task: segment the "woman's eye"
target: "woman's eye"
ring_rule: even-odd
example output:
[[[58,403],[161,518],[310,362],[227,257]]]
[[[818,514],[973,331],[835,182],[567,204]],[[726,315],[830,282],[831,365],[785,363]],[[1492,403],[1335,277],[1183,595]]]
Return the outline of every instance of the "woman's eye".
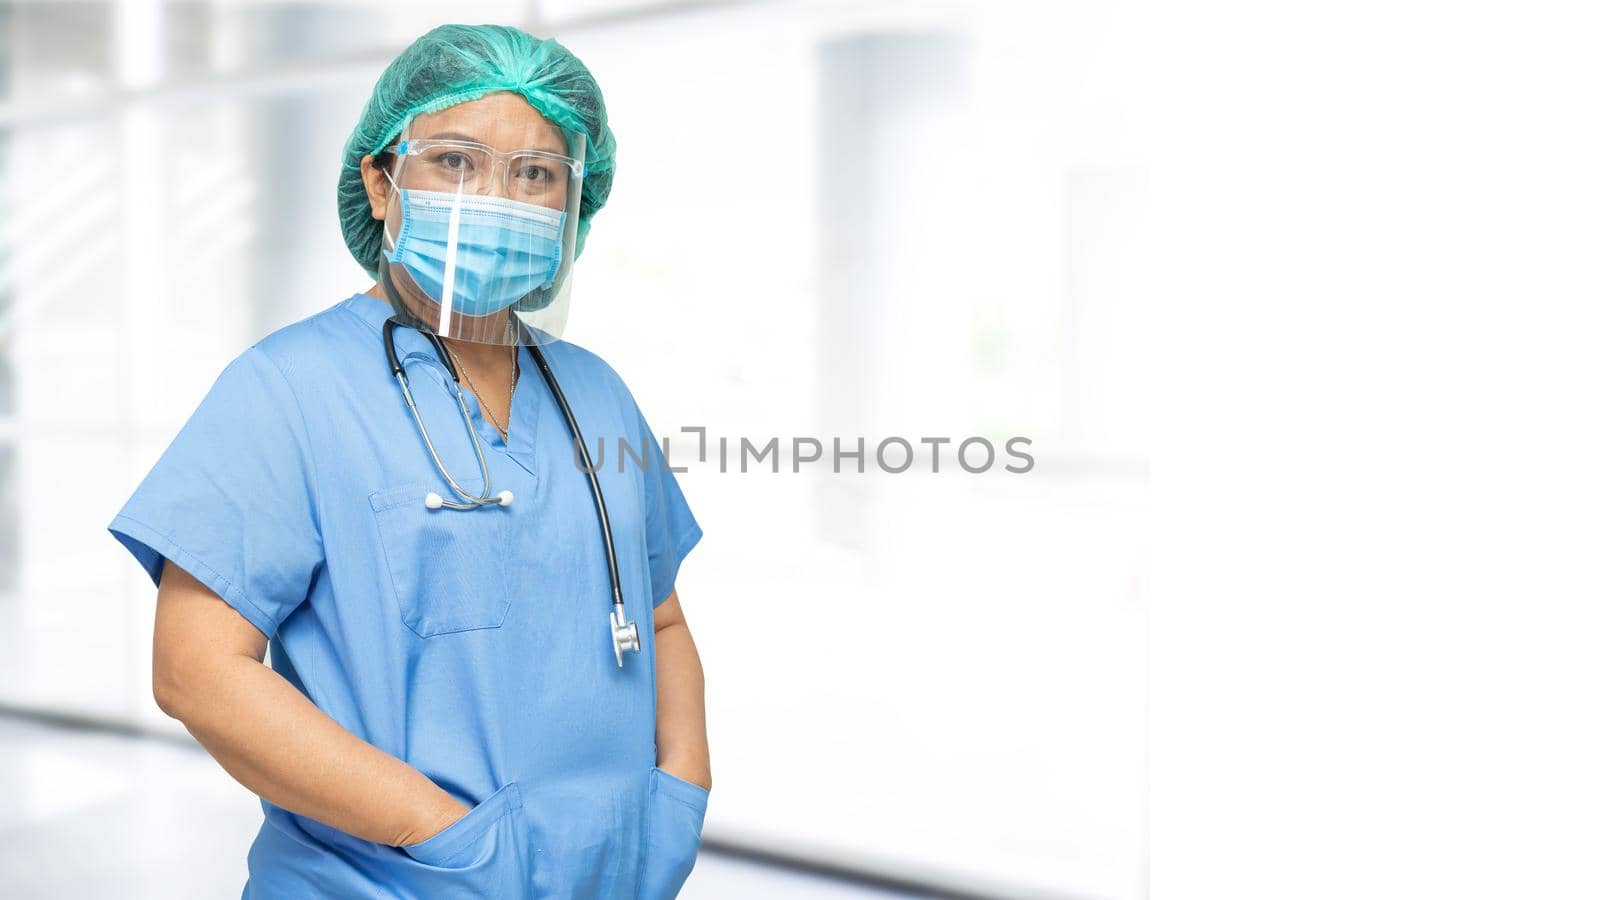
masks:
[[[465,154],[457,152],[450,152],[442,155],[439,160],[444,167],[453,171],[462,169],[469,166],[470,161]]]
[[[518,177],[531,182],[542,182],[550,179],[551,175],[547,167],[534,164],[530,164],[519,170]]]

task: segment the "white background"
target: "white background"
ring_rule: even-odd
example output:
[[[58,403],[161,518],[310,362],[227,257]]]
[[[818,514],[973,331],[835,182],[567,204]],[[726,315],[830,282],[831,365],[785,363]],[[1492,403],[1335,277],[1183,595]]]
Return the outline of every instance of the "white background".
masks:
[[[1162,145],[1158,197],[1162,395],[1155,481],[1161,511],[1154,580],[1152,735],[1152,895],[1161,898],[1588,897],[1599,895],[1595,708],[1597,609],[1597,283],[1600,135],[1591,109],[1600,75],[1595,22],[1583,4],[1256,4],[1168,6],[1157,17]]]

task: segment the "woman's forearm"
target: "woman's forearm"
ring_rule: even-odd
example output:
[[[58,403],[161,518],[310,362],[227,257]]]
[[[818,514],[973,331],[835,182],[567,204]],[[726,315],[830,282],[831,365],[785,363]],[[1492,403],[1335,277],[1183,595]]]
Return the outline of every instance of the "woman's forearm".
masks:
[[[187,663],[186,685],[170,692],[166,707],[234,778],[257,795],[277,805],[363,839],[396,846],[419,842],[443,829],[466,812],[468,808],[413,767],[351,734],[317,707],[275,671],[246,655],[223,653]]]
[[[656,630],[657,688],[657,735],[658,765],[674,774],[711,789],[711,775],[705,716],[704,673],[696,647],[686,623],[679,621]]]

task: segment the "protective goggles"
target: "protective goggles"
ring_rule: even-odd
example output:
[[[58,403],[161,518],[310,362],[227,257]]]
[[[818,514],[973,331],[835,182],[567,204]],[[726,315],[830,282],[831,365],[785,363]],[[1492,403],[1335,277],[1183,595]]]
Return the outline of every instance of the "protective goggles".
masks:
[[[560,208],[565,206],[565,190],[572,181],[581,182],[584,172],[583,159],[535,149],[501,151],[475,142],[446,139],[400,141],[385,151],[405,160],[404,167],[410,175],[410,182],[421,189],[439,191],[454,191],[459,188],[473,194],[498,193],[513,200]]]

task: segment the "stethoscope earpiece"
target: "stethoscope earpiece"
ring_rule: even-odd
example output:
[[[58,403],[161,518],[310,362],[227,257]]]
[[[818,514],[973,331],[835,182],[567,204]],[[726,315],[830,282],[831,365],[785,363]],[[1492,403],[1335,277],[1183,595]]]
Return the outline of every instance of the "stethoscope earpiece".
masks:
[[[441,509],[446,505],[441,495],[436,492],[430,491],[424,496],[424,504],[427,509],[434,510]],[[507,507],[511,506],[514,500],[514,493],[508,490],[502,490],[493,498],[493,505]],[[489,504],[476,504],[480,506]]]

